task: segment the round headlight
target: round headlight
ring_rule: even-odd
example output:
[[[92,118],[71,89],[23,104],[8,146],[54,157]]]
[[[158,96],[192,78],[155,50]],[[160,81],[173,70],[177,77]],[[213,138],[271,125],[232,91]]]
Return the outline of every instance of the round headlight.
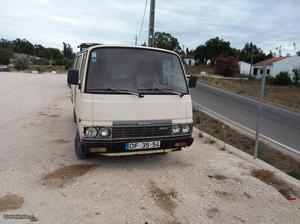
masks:
[[[182,127],[182,132],[185,134],[189,133],[191,129],[191,126],[188,124],[184,124],[180,127]]]
[[[100,128],[99,132],[101,137],[109,137],[111,133],[109,128],[103,127],[101,128]]]
[[[175,135],[180,134],[181,130],[181,127],[179,125],[175,125],[173,126],[172,127],[172,133],[175,134]]]
[[[96,137],[98,133],[97,129],[93,127],[90,127],[85,129],[85,133],[87,137],[92,138]]]

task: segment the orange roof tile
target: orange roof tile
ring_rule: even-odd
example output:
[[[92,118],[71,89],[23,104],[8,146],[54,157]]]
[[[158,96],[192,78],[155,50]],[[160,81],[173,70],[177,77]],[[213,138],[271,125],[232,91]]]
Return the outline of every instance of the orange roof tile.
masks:
[[[282,60],[289,57],[290,56],[282,56],[284,57],[271,58],[257,63],[252,66],[258,66],[271,65],[278,61]]]

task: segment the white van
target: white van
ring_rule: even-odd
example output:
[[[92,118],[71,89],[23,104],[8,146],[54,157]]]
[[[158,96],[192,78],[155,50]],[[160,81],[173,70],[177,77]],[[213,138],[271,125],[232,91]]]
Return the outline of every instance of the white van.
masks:
[[[71,88],[71,96],[74,112],[74,120],[77,124],[77,133],[75,139],[75,151],[78,159],[89,159],[93,154],[114,155],[121,155],[155,153],[165,153],[171,151],[177,151],[192,144],[193,140],[192,136],[192,104],[189,87],[196,87],[197,78],[193,76],[186,78],[184,69],[180,58],[176,53],[162,49],[142,47],[114,46],[98,45],[89,48],[77,54],[73,68],[68,73],[68,83]]]

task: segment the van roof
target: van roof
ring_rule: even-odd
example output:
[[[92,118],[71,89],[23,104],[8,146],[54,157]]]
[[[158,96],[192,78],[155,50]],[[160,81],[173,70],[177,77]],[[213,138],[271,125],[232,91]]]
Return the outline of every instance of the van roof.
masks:
[[[85,50],[78,52],[81,53],[86,51],[90,51],[96,48],[134,48],[139,49],[152,50],[164,52],[174,54],[178,56],[179,56],[176,52],[160,48],[151,47],[143,46],[139,46],[125,45],[121,45],[115,44],[111,45],[97,44],[98,45],[93,45],[89,47],[88,46]]]

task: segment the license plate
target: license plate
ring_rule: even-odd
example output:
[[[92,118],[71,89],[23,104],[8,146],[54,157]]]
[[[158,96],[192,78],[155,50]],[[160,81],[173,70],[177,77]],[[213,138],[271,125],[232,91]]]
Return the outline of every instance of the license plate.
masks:
[[[150,141],[148,142],[140,142],[126,143],[125,145],[125,149],[128,151],[132,150],[145,149],[151,149],[160,148],[160,143],[162,142],[158,141]]]

